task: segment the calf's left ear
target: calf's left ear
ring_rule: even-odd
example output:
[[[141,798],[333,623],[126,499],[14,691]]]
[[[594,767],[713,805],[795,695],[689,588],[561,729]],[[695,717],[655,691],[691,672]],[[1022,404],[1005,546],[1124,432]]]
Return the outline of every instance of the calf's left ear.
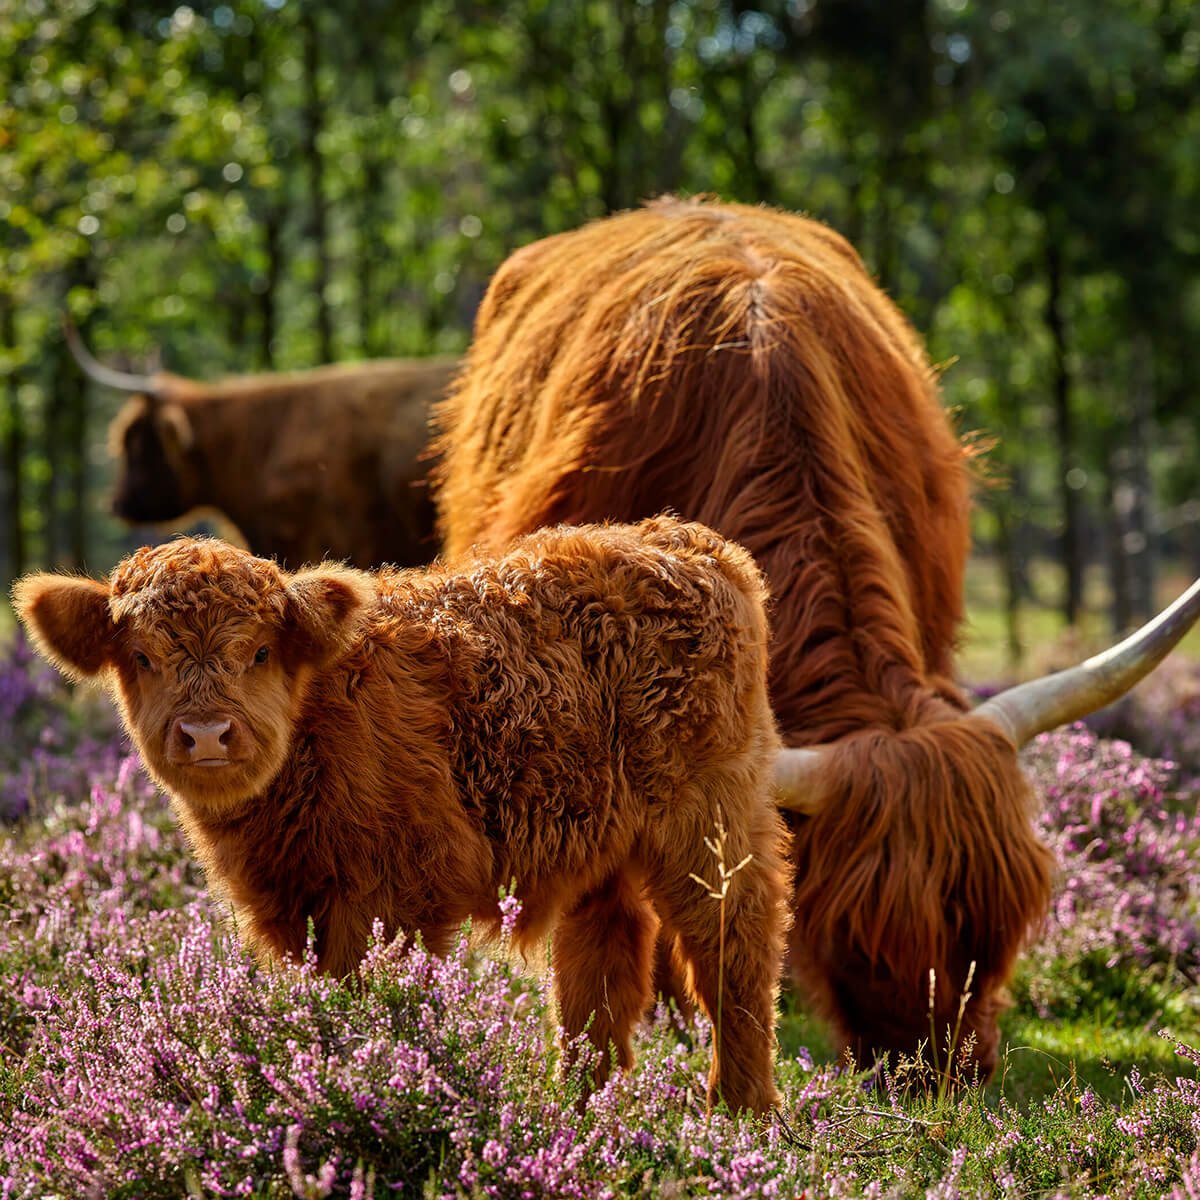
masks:
[[[333,564],[324,564],[318,568],[297,573],[288,581],[286,618],[293,646],[299,659],[321,667],[334,661],[350,647],[354,638],[360,613],[374,597],[374,584],[369,574]]]
[[[23,577],[13,588],[14,607],[36,649],[63,673],[75,679],[93,678],[113,660],[115,627],[109,608],[109,588],[104,584],[91,579],[42,573]]]

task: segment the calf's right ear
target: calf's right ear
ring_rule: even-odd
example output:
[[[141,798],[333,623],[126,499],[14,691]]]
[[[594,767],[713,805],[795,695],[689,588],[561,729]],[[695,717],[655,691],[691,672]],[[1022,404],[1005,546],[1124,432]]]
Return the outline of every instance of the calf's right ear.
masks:
[[[333,563],[325,563],[319,567],[302,571],[292,576],[287,585],[288,621],[295,651],[300,659],[321,667],[334,660],[346,651],[354,640],[358,615],[374,598],[374,583],[368,574]]]
[[[78,679],[94,678],[113,658],[113,637],[115,630],[108,605],[109,591],[106,585],[90,579],[44,573],[27,576],[17,582],[13,590],[14,607],[36,649],[67,676]]]

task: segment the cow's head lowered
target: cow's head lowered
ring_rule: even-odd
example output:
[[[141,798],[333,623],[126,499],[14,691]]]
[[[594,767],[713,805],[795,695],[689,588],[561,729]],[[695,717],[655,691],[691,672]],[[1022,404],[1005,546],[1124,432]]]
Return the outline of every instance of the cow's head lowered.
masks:
[[[1177,602],[1126,641],[1072,669],[1014,687],[965,714],[942,701],[928,698],[901,730],[872,730],[823,746],[782,751],[776,778],[783,807],[810,817],[795,830],[797,865],[792,963],[862,1063],[882,1051],[909,1052],[934,1035],[939,1057],[956,1029],[984,1079],[996,1069],[999,1035],[997,1019],[1007,1002],[1004,987],[1027,932],[1041,920],[1049,900],[1053,859],[1031,825],[1034,801],[1016,752],[1036,735],[1074,721],[1111,703],[1146,675],[1200,618],[1200,579]],[[909,785],[896,799],[897,780]]]
[[[230,810],[262,789],[280,771],[289,747],[294,723],[312,672],[344,651],[354,635],[355,614],[373,593],[369,576],[331,564],[289,575],[273,563],[211,539],[183,539],[153,548],[144,548],[122,562],[106,583],[41,573],[24,578],[14,589],[15,608],[39,649],[65,673],[76,678],[102,678],[116,700],[124,721],[148,768],[163,787],[208,815]]]

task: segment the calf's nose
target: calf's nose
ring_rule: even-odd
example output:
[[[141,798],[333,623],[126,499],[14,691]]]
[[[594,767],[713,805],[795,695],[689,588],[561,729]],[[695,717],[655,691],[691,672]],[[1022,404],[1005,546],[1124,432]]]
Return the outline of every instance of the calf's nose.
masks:
[[[205,722],[191,722],[180,719],[176,722],[177,741],[191,761],[229,759],[229,744],[232,739],[233,721],[228,719]]]

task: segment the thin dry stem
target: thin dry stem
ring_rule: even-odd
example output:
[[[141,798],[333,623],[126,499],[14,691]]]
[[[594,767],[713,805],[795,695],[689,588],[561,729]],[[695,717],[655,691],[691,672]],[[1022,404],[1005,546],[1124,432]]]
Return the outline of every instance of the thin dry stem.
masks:
[[[694,873],[689,873],[689,877],[703,887],[708,895],[719,903],[719,939],[717,1008],[714,1033],[714,1063],[721,1064],[722,1044],[721,1038],[723,1007],[726,920],[726,900],[732,880],[754,857],[749,853],[731,869],[726,866],[726,845],[727,831],[719,811],[715,821],[716,839],[705,837],[705,844],[716,860],[718,882],[714,884]]]

